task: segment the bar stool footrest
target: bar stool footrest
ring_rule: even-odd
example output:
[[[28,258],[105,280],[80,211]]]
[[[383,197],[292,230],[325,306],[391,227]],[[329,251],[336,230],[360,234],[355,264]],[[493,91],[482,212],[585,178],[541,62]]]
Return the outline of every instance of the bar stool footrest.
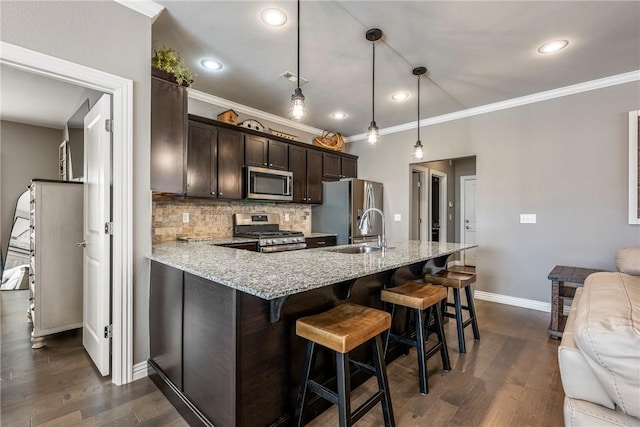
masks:
[[[337,405],[338,403],[338,394],[321,384],[313,380],[308,380],[308,389],[312,392],[330,402]]]
[[[381,402],[384,396],[384,391],[378,391],[368,399],[354,411],[352,412],[351,417],[352,423],[354,424],[368,412],[379,403]]]
[[[365,363],[353,360],[349,361],[359,369],[373,376],[377,375],[376,374],[376,370],[371,366]]]

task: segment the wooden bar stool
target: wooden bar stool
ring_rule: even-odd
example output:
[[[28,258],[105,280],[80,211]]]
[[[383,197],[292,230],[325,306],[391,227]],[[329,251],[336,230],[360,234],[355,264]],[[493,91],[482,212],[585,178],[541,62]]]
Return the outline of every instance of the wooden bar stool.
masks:
[[[381,334],[389,329],[391,324],[391,316],[387,312],[346,302],[320,314],[299,319],[296,323],[296,334],[308,340],[306,356],[295,412],[295,425],[299,427],[303,425],[303,411],[305,406],[307,390],[312,392],[338,406],[340,427],[351,426],[378,403],[382,405],[385,426],[390,427],[395,425],[382,347]],[[321,384],[309,378],[312,367],[316,343],[335,352],[337,369],[337,393]],[[352,413],[350,398],[350,372],[349,363],[353,363],[362,370],[377,376],[379,390]],[[349,352],[367,342],[371,342],[374,367],[349,359]]]
[[[412,339],[412,332],[408,331],[409,337],[393,334],[389,331],[385,344],[385,357],[390,339],[417,348],[418,356],[420,394],[428,394],[428,384],[426,366],[426,361],[439,351],[443,365],[443,370],[450,371],[450,364],[445,334],[443,328],[443,320],[440,302],[447,299],[447,292],[444,287],[427,285],[415,282],[408,282],[399,286],[383,290],[381,294],[381,300],[392,304],[392,321],[395,314],[396,306],[402,306],[414,310],[415,324],[415,339]],[[428,336],[429,324],[433,313],[435,331],[438,337],[438,342],[429,349],[425,349],[425,342]]]
[[[475,273],[444,270],[434,274],[428,274],[424,276],[424,281],[434,285],[438,285],[453,289],[454,299],[454,303],[445,302],[444,316],[456,319],[457,332],[459,349],[460,354],[465,354],[466,350],[464,332],[464,328],[471,324],[473,331],[474,339],[479,340],[480,338],[473,298],[471,291],[471,285],[476,282],[476,277]],[[467,302],[467,306],[461,305],[460,291],[464,287]],[[469,318],[463,322],[462,314],[462,310],[466,310],[469,314]],[[454,307],[454,313],[449,313],[445,307]]]

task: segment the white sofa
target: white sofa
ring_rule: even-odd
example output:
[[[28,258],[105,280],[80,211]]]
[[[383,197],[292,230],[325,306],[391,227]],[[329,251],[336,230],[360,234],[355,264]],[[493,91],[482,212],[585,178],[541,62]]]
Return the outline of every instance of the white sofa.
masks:
[[[616,255],[617,272],[596,273],[587,277],[583,288],[577,288],[558,353],[560,371],[565,394],[564,409],[565,426],[640,426],[640,247],[621,249]]]

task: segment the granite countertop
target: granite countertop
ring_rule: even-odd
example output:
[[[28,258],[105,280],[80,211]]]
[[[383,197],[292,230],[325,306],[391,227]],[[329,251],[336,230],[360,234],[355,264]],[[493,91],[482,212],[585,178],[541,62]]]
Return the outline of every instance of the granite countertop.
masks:
[[[150,259],[267,300],[271,300],[400,267],[474,247],[478,245],[451,243],[437,243],[413,241],[389,242],[388,246],[393,248],[384,253],[376,252],[365,254],[348,254],[335,252],[336,248],[361,245],[351,245],[273,253],[262,253],[216,246],[215,240],[206,242],[172,242],[155,245]]]

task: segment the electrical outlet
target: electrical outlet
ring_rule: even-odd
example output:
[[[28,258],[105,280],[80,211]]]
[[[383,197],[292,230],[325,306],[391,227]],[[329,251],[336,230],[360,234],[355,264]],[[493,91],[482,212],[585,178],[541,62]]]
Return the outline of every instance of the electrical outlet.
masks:
[[[284,215],[284,221],[290,221],[290,214],[286,213]]]
[[[536,214],[520,214],[520,223],[536,224]]]
[[[188,212],[184,212],[182,216],[182,219],[183,223],[189,223],[189,214]]]
[[[398,222],[401,221],[401,214],[394,214],[394,221]]]

